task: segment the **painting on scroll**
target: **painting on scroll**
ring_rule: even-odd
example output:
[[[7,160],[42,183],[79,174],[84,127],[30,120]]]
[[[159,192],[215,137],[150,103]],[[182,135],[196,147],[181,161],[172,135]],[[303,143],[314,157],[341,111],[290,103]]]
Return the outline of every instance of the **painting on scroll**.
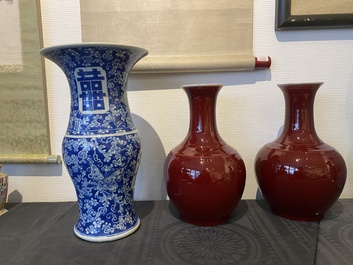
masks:
[[[86,0],[81,2],[82,38],[84,42],[109,42],[143,47],[149,51],[149,55],[141,61],[133,68],[133,72],[196,72],[219,71],[232,71],[255,70],[255,60],[253,54],[253,25],[252,21],[253,7],[253,1],[233,0],[220,0],[216,1],[208,0],[160,0],[148,1],[132,0],[128,1],[122,0]]]
[[[39,51],[42,46],[40,19],[40,11],[39,0],[0,0],[0,15],[1,19],[0,28],[0,137],[0,163],[58,163],[60,157],[50,155],[50,146],[45,78],[43,67],[43,59],[39,56]]]

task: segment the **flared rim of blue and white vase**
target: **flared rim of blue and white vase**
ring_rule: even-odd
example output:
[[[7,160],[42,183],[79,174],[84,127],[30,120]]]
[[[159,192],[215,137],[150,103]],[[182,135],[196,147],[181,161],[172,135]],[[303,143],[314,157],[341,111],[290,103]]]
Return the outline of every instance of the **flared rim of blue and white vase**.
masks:
[[[147,56],[148,52],[146,49],[140,47],[128,45],[111,43],[99,42],[83,42],[81,43],[76,43],[66,44],[54,45],[46,47],[43,48],[39,51],[41,55],[43,55],[54,50],[65,49],[75,48],[88,47],[93,48],[91,47],[96,47],[124,49],[129,49],[138,51],[143,54]]]

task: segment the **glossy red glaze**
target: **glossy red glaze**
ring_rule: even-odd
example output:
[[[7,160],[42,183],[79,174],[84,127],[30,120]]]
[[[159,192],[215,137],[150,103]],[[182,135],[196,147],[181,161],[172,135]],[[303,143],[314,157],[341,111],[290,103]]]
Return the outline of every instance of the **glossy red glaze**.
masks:
[[[221,224],[227,221],[231,212],[235,209],[241,198],[244,190],[246,174],[244,162],[236,150],[225,143],[219,135],[216,127],[215,114],[215,107],[217,95],[223,85],[192,85],[183,87],[189,99],[190,111],[190,124],[188,133],[184,141],[170,152],[166,160],[167,190],[170,199],[173,204],[179,213],[181,218],[187,222],[204,226],[211,226]]]
[[[301,221],[316,221],[322,219],[325,213],[338,199],[344,187],[346,176],[346,166],[343,158],[334,148],[324,143],[317,135],[314,126],[313,108],[315,95],[322,83],[314,83],[310,84],[299,84],[279,85],[284,95],[286,108],[285,113],[285,121],[282,133],[276,140],[263,146],[257,154],[255,162],[255,169],[259,186],[265,199],[270,205],[273,212],[285,218]]]

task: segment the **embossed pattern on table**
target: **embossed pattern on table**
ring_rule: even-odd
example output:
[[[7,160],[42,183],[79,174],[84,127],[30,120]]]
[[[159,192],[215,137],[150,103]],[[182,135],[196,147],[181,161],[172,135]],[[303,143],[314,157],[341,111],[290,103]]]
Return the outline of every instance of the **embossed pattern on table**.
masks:
[[[233,214],[231,219],[228,224],[214,227],[199,227],[175,221],[168,224],[156,220],[154,226],[158,235],[154,249],[150,251],[154,253],[153,258],[149,264],[188,264],[192,265],[205,264],[313,264],[315,253],[315,244],[318,228],[318,223],[303,223],[290,221],[276,216],[270,212],[266,203],[262,201],[258,202],[252,201],[242,201]],[[169,204],[169,211],[176,220],[178,219],[177,214],[173,207]]]
[[[8,213],[0,217],[0,265],[13,264],[29,265],[84,264],[154,264],[218,264],[325,264],[353,264],[353,199],[344,199],[337,202],[320,223],[306,223],[290,221],[273,215],[264,201],[242,201],[233,214],[228,224],[215,227],[199,227],[187,224],[180,221],[175,210],[168,201],[148,202],[136,202],[136,210],[142,221],[140,229],[134,234],[122,240],[106,243],[90,243],[81,240],[74,235],[72,229],[78,214],[77,204],[72,202],[64,203],[35,203],[7,204]]]
[[[305,223],[290,221],[273,215],[269,210],[265,202],[247,201],[243,200],[232,215],[230,221],[224,225],[213,227],[201,227],[188,224],[180,221],[175,210],[168,201],[146,202],[136,202],[136,211],[141,219],[141,226],[137,232],[130,236],[121,240],[107,243],[92,243],[81,240],[74,235],[72,229],[78,214],[76,204],[67,211],[53,224],[51,228],[44,231],[26,248],[21,251],[13,262],[4,264],[20,265],[27,264],[45,265],[68,264],[99,264],[114,265],[118,264],[171,265],[178,264],[201,265],[254,264],[297,264],[314,264],[316,241],[318,230],[318,223]],[[36,216],[33,221],[36,224]]]
[[[321,265],[335,264],[345,265],[349,265],[353,264],[353,199],[342,199],[337,202],[325,216],[325,218],[320,223],[317,253],[316,264]]]

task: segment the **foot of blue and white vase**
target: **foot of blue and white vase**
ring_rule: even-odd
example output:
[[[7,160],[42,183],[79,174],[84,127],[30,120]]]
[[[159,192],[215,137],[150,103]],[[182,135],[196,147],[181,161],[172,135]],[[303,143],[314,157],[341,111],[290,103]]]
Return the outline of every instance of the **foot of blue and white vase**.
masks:
[[[118,240],[126,237],[132,234],[136,231],[137,231],[140,226],[140,220],[138,217],[135,225],[126,230],[117,232],[117,233],[106,235],[94,235],[84,234],[80,232],[76,229],[76,225],[74,228],[74,232],[76,236],[86,241],[93,242],[106,242]]]

